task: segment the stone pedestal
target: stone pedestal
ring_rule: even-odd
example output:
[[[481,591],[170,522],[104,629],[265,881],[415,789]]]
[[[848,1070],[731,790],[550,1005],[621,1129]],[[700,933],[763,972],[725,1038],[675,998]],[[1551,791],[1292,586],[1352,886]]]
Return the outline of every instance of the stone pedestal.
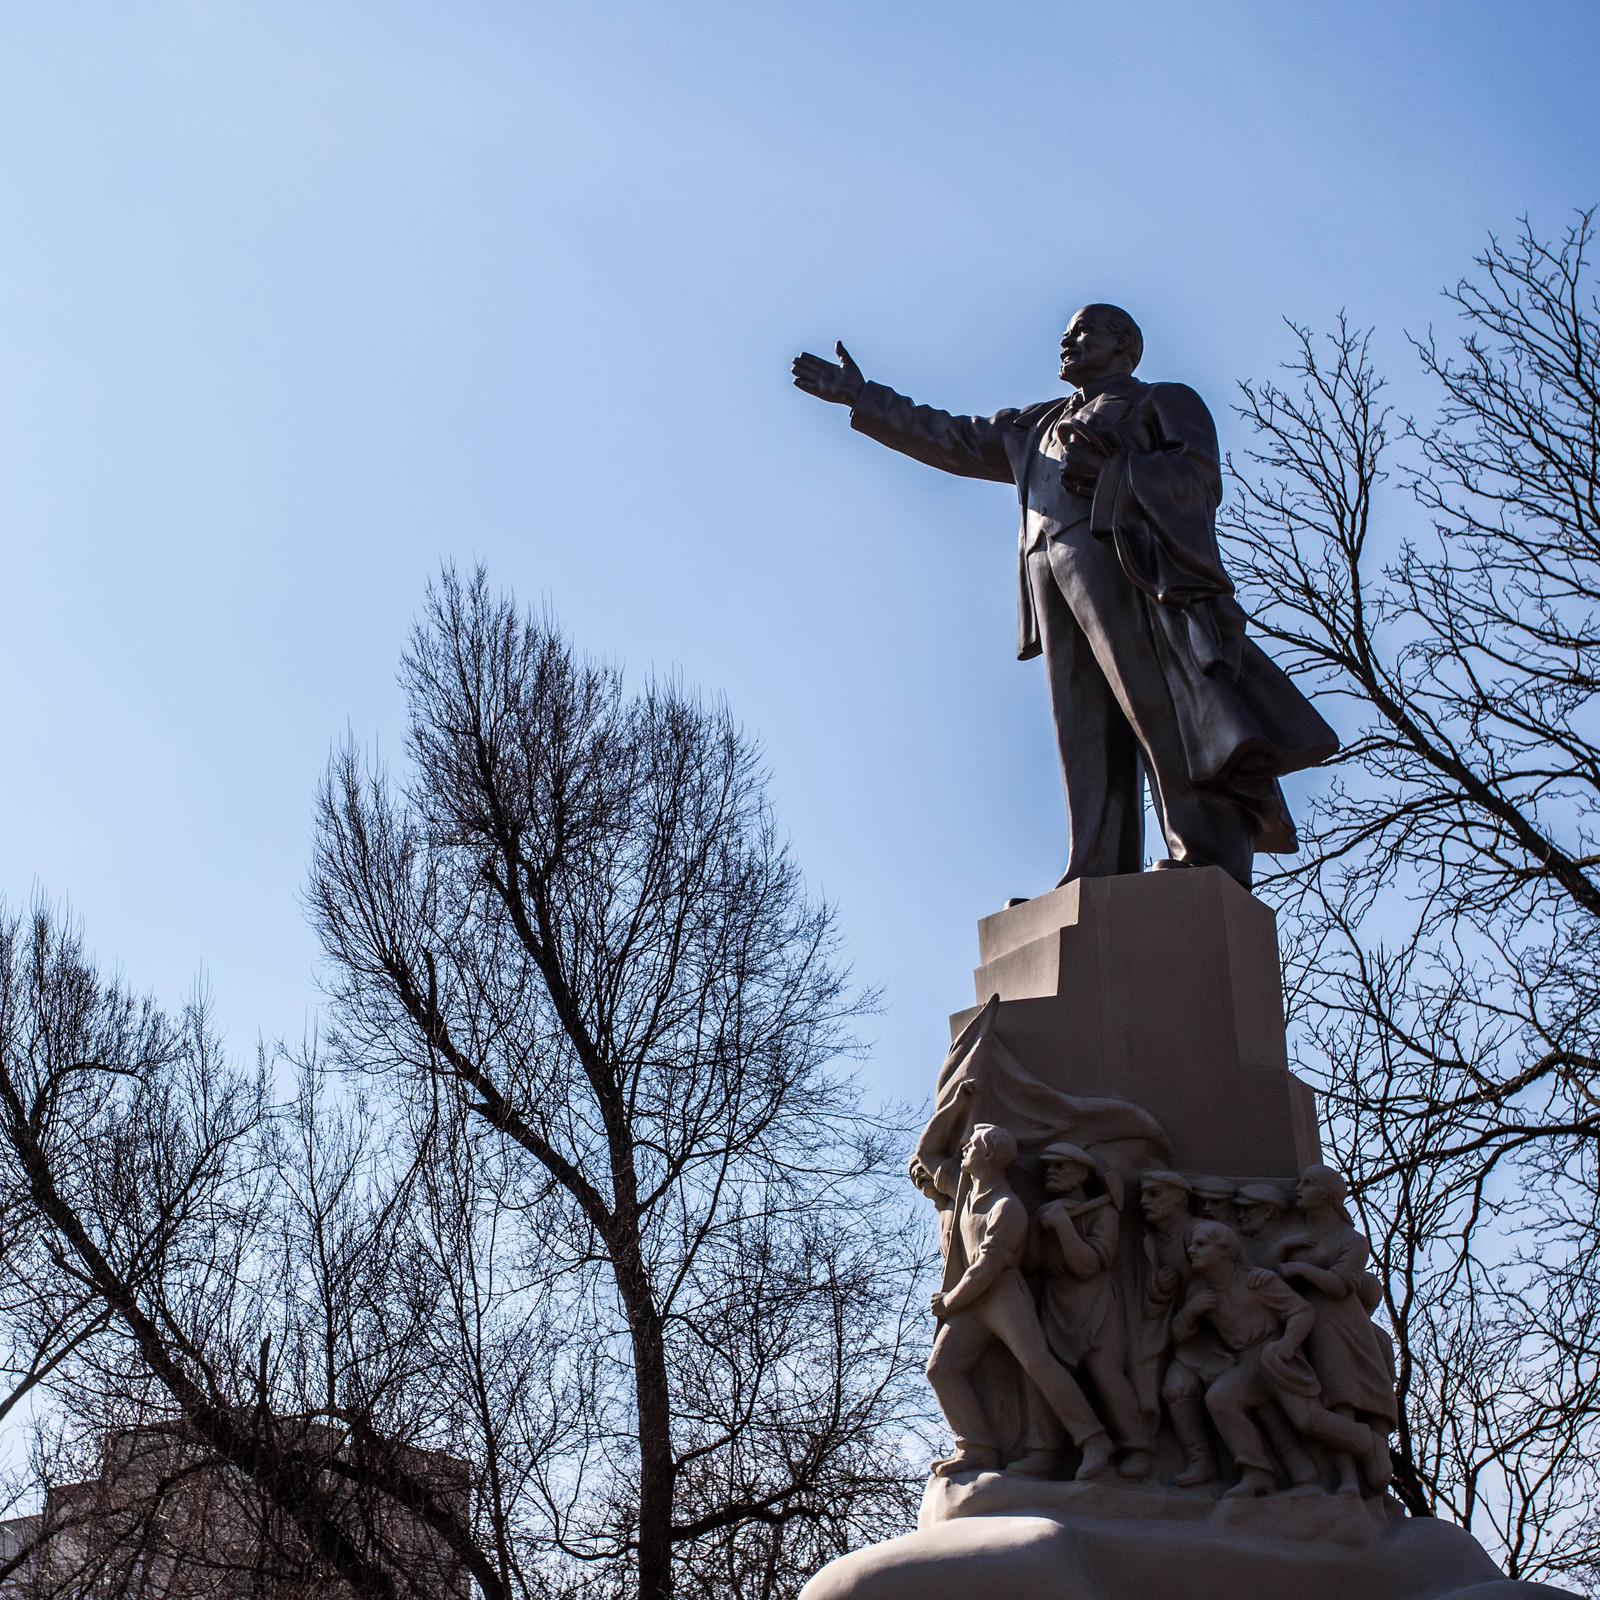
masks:
[[[1294,1180],[1321,1157],[1313,1092],[1289,1072],[1274,914],[1220,870],[1210,867],[1076,882],[981,920],[974,1007],[959,1012],[911,1174],[940,1211],[948,1305],[930,1374],[961,1402],[945,1406],[970,1434],[930,1477],[916,1532],[838,1558],[811,1579],[800,1600],[1306,1600],[1532,1600],[1564,1591],[1509,1582],[1468,1532],[1443,1522],[1405,1517],[1376,1458],[1394,1414],[1388,1336],[1366,1318],[1379,1299],[1361,1238],[1312,1174],[1305,1211],[1295,1210]],[[1118,1447],[1115,1472],[1050,1429],[1038,1382],[1071,1370]],[[970,1263],[992,1252],[1012,1300],[989,1312]],[[1043,1233],[1065,1209],[1078,1238],[1072,1258],[1050,1259]],[[1295,1277],[1296,1260],[1310,1250],[1337,1296]],[[1296,1322],[1316,1361],[1277,1350]],[[1276,1235],[1233,1208],[1277,1206]],[[1266,1454],[1250,1482],[1228,1442]],[[1003,1254],[985,1230],[1011,1217]],[[1264,1431],[1255,1441],[1235,1425],[1247,1413]]]
[[[1217,867],[1077,881],[980,921],[975,1006],[951,1017],[954,1038],[992,995],[999,994],[998,1036],[1029,1073],[1065,1093],[1123,1099],[1153,1113],[1172,1139],[1176,1167],[1190,1173],[1291,1180],[1320,1156],[1313,1093],[1287,1069],[1279,958],[1274,914]]]
[[[1567,1590],[1507,1580],[1473,1537],[1454,1525],[1434,1520],[1396,1518],[1380,1526],[1350,1510],[1343,1524],[1313,1532],[1270,1501],[1221,1508],[1196,1520],[1142,1515],[1129,1494],[1120,1507],[1051,1505],[1065,1496],[1011,1494],[995,1510],[928,1521],[912,1534],[853,1552],[830,1563],[801,1591],[804,1600],[1250,1600],[1577,1600]]]

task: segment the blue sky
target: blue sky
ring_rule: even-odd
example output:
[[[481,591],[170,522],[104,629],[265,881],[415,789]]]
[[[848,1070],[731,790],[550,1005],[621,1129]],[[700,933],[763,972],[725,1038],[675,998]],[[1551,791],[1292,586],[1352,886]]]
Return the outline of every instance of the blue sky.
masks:
[[[204,974],[235,1049],[314,1023],[316,950],[299,908],[313,791],[331,745],[347,734],[400,753],[396,657],[440,559],[487,561],[496,580],[554,611],[587,650],[721,692],[769,752],[777,811],[813,884],[836,900],[858,976],[885,989],[870,1082],[920,1100],[947,1042],[946,1014],[970,1002],[976,917],[1055,881],[1066,845],[1041,669],[1013,661],[1014,501],[1006,488],[947,479],[877,448],[788,385],[788,358],[842,336],[869,375],[954,410],[987,410],[1059,394],[1052,357],[1065,314],[1087,299],[1124,303],[1146,330],[1145,375],[1193,383],[1238,449],[1229,391],[1287,354],[1281,318],[1374,322],[1401,401],[1422,404],[1401,331],[1450,322],[1436,292],[1524,211],[1547,233],[1600,196],[1600,11],[1591,4],[856,4],[178,3],[0,2],[0,510],[7,554],[0,650],[0,890],[69,898],[102,960],[175,1002]]]

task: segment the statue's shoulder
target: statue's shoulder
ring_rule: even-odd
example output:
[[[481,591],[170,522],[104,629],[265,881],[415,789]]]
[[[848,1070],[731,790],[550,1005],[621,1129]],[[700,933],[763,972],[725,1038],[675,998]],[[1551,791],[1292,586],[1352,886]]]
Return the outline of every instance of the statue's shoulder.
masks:
[[[1058,397],[1054,399],[1034,403],[1017,409],[1010,418],[1011,426],[1029,432],[1052,413],[1066,407],[1067,397]]]
[[[1138,392],[1132,397],[1135,403],[1149,404],[1164,410],[1197,410],[1209,416],[1209,410],[1200,394],[1189,385],[1179,382],[1158,381],[1151,383],[1140,383]]]
[[[1202,397],[1188,385],[1175,382],[1159,382],[1141,386],[1143,393],[1133,399],[1133,409],[1150,418],[1157,434],[1164,438],[1181,440],[1215,457],[1217,433],[1215,421]]]
[[[1190,386],[1180,382],[1158,380],[1150,383],[1135,379],[1137,386],[1136,398],[1157,401],[1173,401],[1204,406],[1203,398]]]

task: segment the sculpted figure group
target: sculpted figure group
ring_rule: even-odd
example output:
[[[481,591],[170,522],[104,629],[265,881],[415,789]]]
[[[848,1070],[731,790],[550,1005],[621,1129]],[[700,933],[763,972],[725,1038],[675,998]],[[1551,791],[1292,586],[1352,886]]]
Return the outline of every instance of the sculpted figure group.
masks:
[[[1130,1181],[1070,1141],[1050,1142],[1038,1155],[1044,1198],[1031,1212],[1012,1181],[1018,1141],[1006,1128],[979,1122],[954,1157],[933,1163],[913,1157],[910,1177],[940,1211],[947,1285],[931,1299],[938,1326],[926,1372],[956,1439],[953,1453],[933,1464],[936,1475],[988,1470],[1039,1477],[1061,1477],[1076,1453],[1076,1479],[1164,1480],[1180,1490],[1227,1482],[1226,1497],[1262,1496],[1293,1488],[1376,1494],[1390,1481],[1388,1436],[1397,1422],[1392,1345],[1371,1316],[1382,1294],[1367,1266],[1369,1241],[1351,1224],[1341,1175],[1322,1164],[1308,1167],[1291,1195],[1273,1182],[1194,1177],[1163,1169],[1139,1173],[1135,1206]]]

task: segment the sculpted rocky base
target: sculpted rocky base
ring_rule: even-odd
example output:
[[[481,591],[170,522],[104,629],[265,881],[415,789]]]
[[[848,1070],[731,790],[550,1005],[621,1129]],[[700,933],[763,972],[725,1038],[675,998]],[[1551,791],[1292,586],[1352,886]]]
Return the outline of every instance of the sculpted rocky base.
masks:
[[[1084,1497],[1082,1513],[1060,1507],[995,1510],[931,1522],[916,1533],[851,1553],[826,1566],[803,1590],[801,1600],[1169,1600],[1480,1600],[1554,1600],[1565,1591],[1509,1581],[1471,1536],[1446,1522],[1401,1517],[1375,1526],[1356,1509],[1311,1538],[1289,1496],[1239,1505],[1221,1501],[1199,1520],[1164,1520],[1111,1509],[1107,1499],[1148,1503],[1143,1496],[1096,1488]]]

